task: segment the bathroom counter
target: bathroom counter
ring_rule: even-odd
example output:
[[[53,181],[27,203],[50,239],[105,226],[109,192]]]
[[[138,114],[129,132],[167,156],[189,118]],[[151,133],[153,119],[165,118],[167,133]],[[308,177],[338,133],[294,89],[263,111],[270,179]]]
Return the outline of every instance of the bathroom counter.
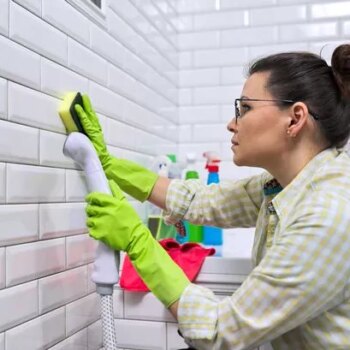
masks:
[[[174,319],[168,310],[154,297],[152,293],[128,292],[116,287],[114,300],[118,343],[121,349],[175,350],[187,347],[183,340],[177,333],[177,325]],[[195,281],[195,283],[208,287],[220,298],[230,295],[236,290],[250,272],[252,267],[249,258],[221,257],[208,257],[205,261],[198,276]],[[260,346],[259,350],[268,349]]]

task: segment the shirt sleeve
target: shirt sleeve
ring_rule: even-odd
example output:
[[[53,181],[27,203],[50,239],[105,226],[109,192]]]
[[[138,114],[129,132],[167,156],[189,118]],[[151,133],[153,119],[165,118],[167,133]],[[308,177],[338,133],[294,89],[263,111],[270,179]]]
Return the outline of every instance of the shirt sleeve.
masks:
[[[285,228],[258,266],[254,269],[238,290],[230,297],[218,300],[209,289],[191,284],[187,287],[179,301],[178,318],[180,331],[189,344],[199,350],[227,349],[231,350],[254,347],[269,341],[298,326],[305,323],[330,308],[345,300],[344,291],[348,283],[350,267],[350,236],[348,232],[350,225],[349,205],[346,201],[335,198],[326,198],[319,195],[310,203],[299,209],[305,213]]]
[[[234,181],[226,181],[216,184],[204,185],[198,180],[173,180],[170,185],[167,193],[165,217],[168,223],[175,223],[180,220],[184,219],[199,225],[208,225],[217,226],[225,228],[230,227],[254,227],[256,222],[263,199],[263,184],[272,176],[267,173],[263,173],[246,179]]]

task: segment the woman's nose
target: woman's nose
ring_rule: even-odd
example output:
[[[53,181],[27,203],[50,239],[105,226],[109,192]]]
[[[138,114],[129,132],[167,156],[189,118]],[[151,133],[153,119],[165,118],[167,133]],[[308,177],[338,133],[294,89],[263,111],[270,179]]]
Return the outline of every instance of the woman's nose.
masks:
[[[227,129],[228,131],[233,133],[236,132],[236,128],[237,124],[236,122],[236,118],[232,118],[228,124],[227,125]]]

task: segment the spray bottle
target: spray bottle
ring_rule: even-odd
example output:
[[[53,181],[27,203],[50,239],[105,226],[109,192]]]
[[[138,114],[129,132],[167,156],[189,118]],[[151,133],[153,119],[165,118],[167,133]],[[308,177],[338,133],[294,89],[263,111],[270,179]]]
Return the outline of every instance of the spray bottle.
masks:
[[[179,243],[191,242],[202,243],[203,239],[203,226],[195,225],[187,221],[183,221],[186,229],[186,236],[184,237],[179,235],[178,234],[176,238]],[[189,153],[186,155],[187,161],[187,168],[185,171],[185,180],[195,180],[199,179],[199,173],[195,170],[196,154],[194,153]]]
[[[203,244],[207,246],[214,246],[216,251],[216,255],[222,255],[223,234],[221,228],[210,226],[203,226]],[[213,183],[219,183],[219,162],[221,161],[218,155],[214,152],[204,152],[203,155],[207,160],[205,169],[208,169],[208,175],[207,184],[209,185]]]

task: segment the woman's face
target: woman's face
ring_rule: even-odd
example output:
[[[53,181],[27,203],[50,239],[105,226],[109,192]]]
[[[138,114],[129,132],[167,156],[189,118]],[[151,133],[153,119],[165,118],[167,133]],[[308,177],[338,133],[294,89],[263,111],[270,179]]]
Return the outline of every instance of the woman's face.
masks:
[[[287,137],[287,130],[290,123],[289,109],[280,109],[275,102],[267,101],[240,101],[240,108],[243,117],[238,119],[237,124],[234,118],[228,125],[228,130],[233,133],[232,142],[233,160],[236,165],[243,166],[252,166],[270,169],[277,162],[281,161],[288,148]],[[269,73],[264,72],[251,75],[246,81],[243,89],[241,98],[254,99],[271,100],[276,99],[265,88]]]

